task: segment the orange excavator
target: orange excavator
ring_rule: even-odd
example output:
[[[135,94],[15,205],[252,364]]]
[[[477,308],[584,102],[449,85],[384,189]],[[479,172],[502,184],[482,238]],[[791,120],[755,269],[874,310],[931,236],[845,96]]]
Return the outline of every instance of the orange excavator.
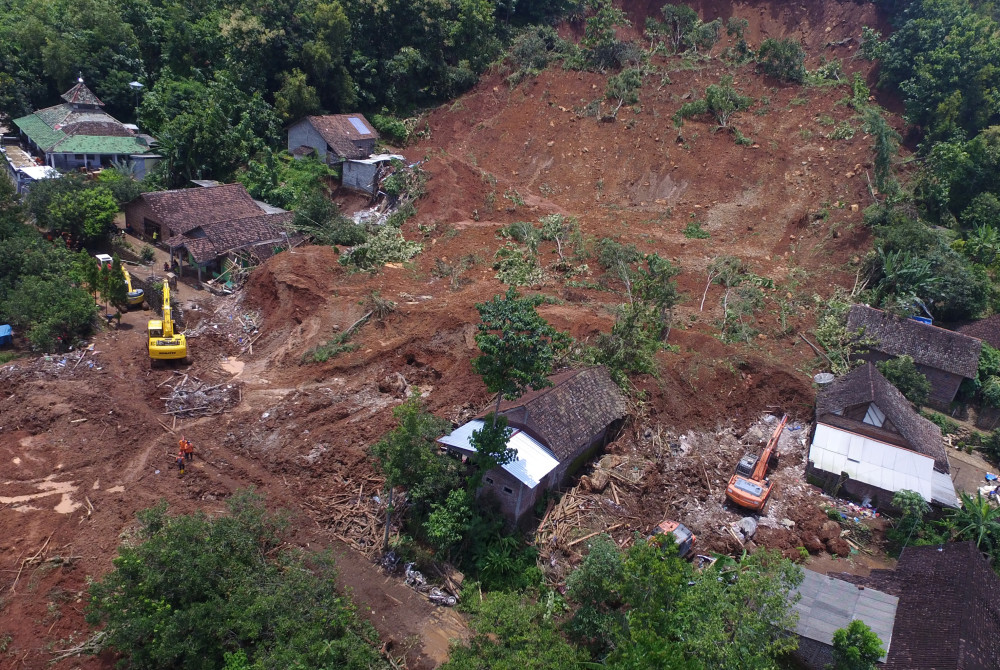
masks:
[[[766,477],[772,458],[777,460],[777,444],[787,422],[788,416],[783,416],[761,455],[747,454],[741,459],[736,468],[736,472],[730,480],[726,490],[726,495],[729,500],[742,507],[761,513],[772,491],[773,485]]]

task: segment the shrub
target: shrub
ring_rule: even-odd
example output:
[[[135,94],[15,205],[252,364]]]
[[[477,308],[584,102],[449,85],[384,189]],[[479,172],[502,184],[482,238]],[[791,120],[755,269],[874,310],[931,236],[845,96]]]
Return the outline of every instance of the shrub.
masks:
[[[925,404],[931,390],[931,385],[926,376],[918,371],[911,356],[905,355],[893,359],[877,363],[878,370],[910,401],[919,406]]]
[[[399,229],[388,225],[383,225],[376,230],[366,241],[344,252],[338,261],[343,265],[350,265],[362,270],[373,271],[390,262],[398,263],[407,261],[424,249],[422,243],[406,241]]]
[[[711,234],[703,229],[700,222],[693,220],[688,223],[683,232],[684,237],[694,239],[706,239],[711,237]]]
[[[404,146],[409,138],[409,131],[403,122],[390,115],[374,114],[371,117],[371,123],[379,133],[382,139],[387,142],[396,146]]]
[[[804,80],[806,73],[804,65],[805,53],[800,42],[791,38],[778,39],[767,38],[762,43],[757,55],[758,63],[761,69],[768,75],[785,81],[800,82]]]
[[[153,247],[148,244],[144,244],[140,250],[140,260],[145,263],[152,263],[155,259],[155,251]]]
[[[320,668],[368,669],[389,667],[379,656],[377,634],[370,624],[360,621],[351,602],[338,593],[333,558],[327,554],[304,553],[283,542],[287,525],[282,517],[268,513],[253,492],[240,491],[228,501],[229,514],[211,518],[202,513],[168,518],[166,503],[139,513],[138,544],[121,544],[111,572],[91,585],[86,618],[91,625],[103,624],[105,645],[124,656],[123,663],[141,668],[220,668],[247,659],[243,667]]]

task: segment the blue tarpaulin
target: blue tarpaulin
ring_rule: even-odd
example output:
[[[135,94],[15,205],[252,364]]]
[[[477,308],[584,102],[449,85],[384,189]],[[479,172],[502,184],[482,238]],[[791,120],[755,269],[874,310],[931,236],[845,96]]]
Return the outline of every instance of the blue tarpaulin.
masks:
[[[0,346],[12,345],[12,330],[11,325],[0,325]]]

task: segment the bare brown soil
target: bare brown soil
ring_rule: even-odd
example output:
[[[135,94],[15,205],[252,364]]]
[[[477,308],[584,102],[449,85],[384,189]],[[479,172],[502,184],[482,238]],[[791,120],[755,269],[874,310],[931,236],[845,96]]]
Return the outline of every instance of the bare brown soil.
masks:
[[[556,212],[577,216],[588,240],[613,237],[673,259],[684,269],[678,280],[687,298],[679,308],[669,342],[677,349],[660,354],[660,376],[634,379],[640,397],[632,423],[610,450],[647,463],[640,485],[618,491],[630,519],[622,531],[645,531],[667,515],[682,517],[711,549],[731,550],[719,528],[742,515],[721,505],[722,488],[741,452],[758,444],[750,430],[765,412],[788,412],[802,428],[788,439],[803,439],[813,403],[814,354],[798,336],[813,324],[817,297],[855,284],[859,258],[869,247],[860,212],[869,202],[870,141],[859,132],[852,140],[828,141],[829,121],[851,120],[843,88],[802,88],[763,79],[748,65],[732,73],[744,93],[770,102],[735,117],[734,124],[755,143],[744,148],[706,121],[688,121],[678,133],[670,119],[679,106],[727,72],[715,62],[684,70],[677,59],[656,61],[662,72],[646,78],[637,108],[623,107],[611,123],[577,113],[603,96],[607,75],[551,69],[511,89],[501,72],[488,74],[472,92],[426,116],[427,137],[404,151],[432,176],[417,216],[403,227],[408,238],[422,240],[425,251],[404,267],[387,267],[375,275],[347,273],[333,248],[307,247],[276,256],[254,273],[241,295],[223,299],[196,291],[185,309],[192,353],[190,364],[176,369],[209,384],[232,384],[238,404],[217,415],[174,422],[162,399],[178,377],[171,368],[150,370],[143,334],[146,312],[130,313],[119,330],[99,334],[88,357],[21,358],[0,368],[0,617],[9,640],[3,667],[45,668],[53,653],[88,637],[82,616],[87,578],[104,575],[136,512],[166,498],[174,512],[221,512],[228,494],[250,485],[295,514],[298,543],[338,547],[343,584],[353,589],[361,609],[413,668],[435,666],[446,656],[448,639],[464,634],[460,615],[433,607],[414,591],[378,572],[366,555],[374,548],[351,519],[336,518],[330,500],[355,500],[359,520],[378,515],[380,482],[366,455],[367,447],[392,426],[391,410],[408,394],[422,394],[432,412],[459,423],[478,411],[490,398],[469,362],[475,355],[476,304],[504,290],[491,267],[499,226]],[[812,68],[822,59],[841,58],[847,70],[869,75],[867,62],[853,59],[857,41],[829,47],[879,22],[872,5],[849,2],[706,2],[695,3],[706,18],[740,16],[750,20],[749,40],[791,35],[804,40]],[[719,254],[736,254],[776,286],[754,319],[761,336],[741,345],[720,342],[721,288],[712,285],[700,311],[707,264]],[[537,290],[556,299],[539,311],[556,326],[587,342],[611,327],[613,307],[624,299],[591,258],[576,287],[552,277]],[[825,521],[801,475],[803,443],[795,442],[775,476],[780,488],[754,542],[793,554]],[[304,353],[355,322],[366,311],[360,303],[374,290],[398,304],[384,322],[367,322],[353,337],[359,348],[322,364],[302,362]],[[170,466],[181,433],[196,445],[196,464],[183,479]],[[438,259],[449,264],[470,255],[479,260],[454,281],[432,274]],[[651,450],[686,437],[692,457],[674,462]],[[54,668],[110,668],[114,658],[70,658]],[[659,4],[629,1],[626,9],[637,27]],[[250,313],[262,326],[258,340],[240,326],[239,317]],[[695,219],[712,237],[688,240],[681,232]],[[555,260],[551,243],[542,243],[542,259]]]

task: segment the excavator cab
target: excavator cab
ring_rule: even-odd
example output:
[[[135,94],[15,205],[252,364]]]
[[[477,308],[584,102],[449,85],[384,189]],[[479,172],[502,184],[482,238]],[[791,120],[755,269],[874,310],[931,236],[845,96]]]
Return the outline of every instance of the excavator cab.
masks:
[[[678,554],[682,559],[692,554],[697,538],[689,528],[679,522],[668,520],[664,520],[654,529],[653,534],[650,540],[654,541],[658,535],[663,535],[672,534],[678,547]]]

